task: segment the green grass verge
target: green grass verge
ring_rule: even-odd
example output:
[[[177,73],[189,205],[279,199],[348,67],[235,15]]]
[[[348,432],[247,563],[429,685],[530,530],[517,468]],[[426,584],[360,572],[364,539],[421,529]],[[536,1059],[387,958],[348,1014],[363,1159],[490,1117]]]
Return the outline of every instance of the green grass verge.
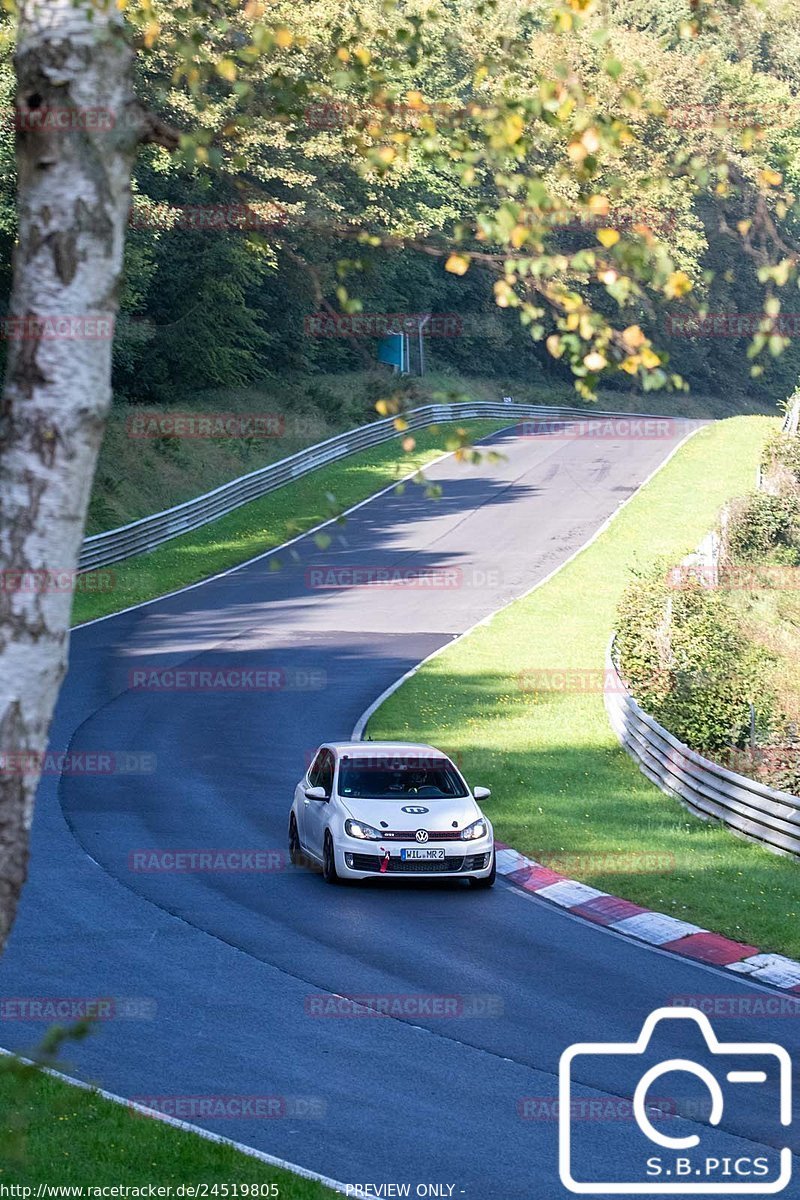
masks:
[[[72,617],[73,625],[114,612],[216,574],[279,545],[328,519],[332,514],[331,497],[335,497],[336,511],[348,508],[437,458],[453,443],[456,428],[465,430],[475,440],[510,424],[507,420],[473,420],[415,432],[415,449],[404,453],[397,438],[318,470],[234,511],[220,520],[172,540],[153,552],[117,563],[94,582],[101,586],[107,578],[113,585],[106,590],[77,592],[74,600]],[[276,568],[281,564],[278,556],[270,561]]]
[[[260,1195],[267,1195],[265,1184],[275,1183],[280,1200],[321,1200],[337,1195],[331,1189],[255,1160],[227,1146],[220,1145],[137,1114],[127,1108],[43,1074],[30,1074],[24,1084],[16,1071],[0,1070],[0,1184],[16,1184],[35,1188],[37,1184],[93,1186],[116,1185],[239,1184],[261,1184]],[[236,1140],[235,1130],[225,1131],[224,1135]],[[8,1127],[11,1113],[14,1124]]]
[[[775,423],[750,415],[703,428],[625,508],[601,537],[541,588],[504,609],[493,620],[428,663],[378,710],[369,725],[370,736],[430,742],[457,754],[469,779],[494,791],[488,807],[498,838],[540,861],[552,861],[571,877],[738,939],[800,958],[800,867],[737,838],[720,826],[700,821],[647,781],[616,741],[608,722],[600,692],[526,691],[524,672],[551,669],[602,672],[606,646],[614,625],[616,604],[634,568],[647,566],[664,555],[675,563],[714,525],[720,506],[752,482],[765,436]],[[660,855],[660,869],[652,870],[653,854]]]

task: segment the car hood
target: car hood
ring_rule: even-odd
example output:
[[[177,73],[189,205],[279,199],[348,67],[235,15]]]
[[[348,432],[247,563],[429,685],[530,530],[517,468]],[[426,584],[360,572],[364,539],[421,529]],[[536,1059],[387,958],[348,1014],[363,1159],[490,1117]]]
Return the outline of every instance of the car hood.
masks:
[[[415,831],[421,828],[431,831],[442,831],[456,828],[462,830],[483,815],[477,804],[471,796],[440,800],[424,798],[417,800],[407,798],[395,800],[354,798],[339,796],[340,802],[351,817],[380,829],[399,831]],[[426,813],[402,811],[411,808],[427,809]]]

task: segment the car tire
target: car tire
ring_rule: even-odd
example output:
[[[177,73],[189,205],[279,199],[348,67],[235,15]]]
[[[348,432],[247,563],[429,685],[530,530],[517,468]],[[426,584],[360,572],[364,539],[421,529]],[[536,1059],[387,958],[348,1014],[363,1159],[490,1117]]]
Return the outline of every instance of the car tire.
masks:
[[[289,854],[290,860],[293,866],[298,867],[305,867],[307,862],[302,850],[294,812],[290,814],[288,837]]]
[[[327,884],[335,885],[341,881],[336,869],[334,846],[330,832],[326,832],[323,847],[323,878]]]
[[[491,888],[495,883],[496,879],[496,852],[493,851],[492,858],[492,865],[490,874],[485,877],[470,877],[469,882],[472,888],[483,889]]]

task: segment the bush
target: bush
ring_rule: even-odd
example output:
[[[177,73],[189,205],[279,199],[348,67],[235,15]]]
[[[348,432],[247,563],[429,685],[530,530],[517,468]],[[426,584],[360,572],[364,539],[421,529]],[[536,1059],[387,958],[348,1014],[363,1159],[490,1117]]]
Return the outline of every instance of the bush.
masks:
[[[778,561],[790,565],[800,564],[800,496],[786,495],[772,495],[765,492],[753,492],[733,502],[729,508],[724,533],[724,552],[732,562]]]
[[[772,662],[746,639],[722,596],[693,581],[678,590],[669,585],[667,569],[660,567],[635,579],[625,592],[619,605],[617,647],[622,675],[640,706],[680,739],[701,753],[717,753],[730,746],[745,746],[750,730],[750,703],[754,704],[758,734],[767,735],[775,715],[776,698],[771,679]]]
[[[768,481],[774,481],[776,491],[782,493],[800,490],[800,435],[778,432],[771,437],[765,445],[762,461],[762,469]]]

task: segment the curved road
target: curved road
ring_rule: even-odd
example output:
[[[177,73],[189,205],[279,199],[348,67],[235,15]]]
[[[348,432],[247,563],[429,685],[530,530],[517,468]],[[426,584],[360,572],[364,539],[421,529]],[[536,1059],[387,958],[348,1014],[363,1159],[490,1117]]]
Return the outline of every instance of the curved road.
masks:
[[[428,474],[444,487],[441,502],[431,503],[415,487],[378,497],[355,510],[324,551],[309,537],[299,540],[275,572],[268,557],[198,587],[75,631],[70,669],[56,715],[52,745],[76,752],[150,755],[150,773],[45,777],[35,819],[32,875],[8,952],[0,965],[0,997],[115,996],[119,1015],[72,1052],[76,1072],[121,1095],[148,1098],[258,1096],[283,1097],[277,1119],[189,1119],[346,1183],[438,1184],[475,1200],[561,1197],[554,1112],[559,1054],[574,1040],[632,1041],[647,1014],[677,994],[764,995],[744,980],[651,950],[589,925],[506,885],[478,894],[463,884],[391,882],[331,890],[313,873],[293,870],[182,873],[140,870],[136,853],[153,849],[283,850],[291,790],[320,740],[345,737],[376,694],[425,656],[547,575],[591,536],[692,427],[678,422],[673,441],[515,439],[510,431],[487,439],[505,455],[501,463],[467,467],[442,459]],[[772,1079],[742,1110],[731,1107],[710,1141],[714,1154],[747,1155],[782,1143],[772,1121],[776,1090]],[[455,1014],[334,1018],[315,1015],[319,995],[455,997]],[[587,1169],[641,1170],[630,1120],[584,1120],[579,1128]],[[153,684],[153,674],[178,667],[195,672],[261,671],[281,686],[265,690],[178,690]],[[349,587],[348,572],[396,568],[439,571],[457,587]],[[719,1036],[798,1044],[792,1021],[718,1021]],[[591,1065],[576,1073],[579,1097],[630,1095],[632,1064],[605,1075]],[[31,1046],[42,1025],[5,1020],[0,1040],[11,1049]],[[663,1033],[671,1057],[690,1042],[682,1024]]]

